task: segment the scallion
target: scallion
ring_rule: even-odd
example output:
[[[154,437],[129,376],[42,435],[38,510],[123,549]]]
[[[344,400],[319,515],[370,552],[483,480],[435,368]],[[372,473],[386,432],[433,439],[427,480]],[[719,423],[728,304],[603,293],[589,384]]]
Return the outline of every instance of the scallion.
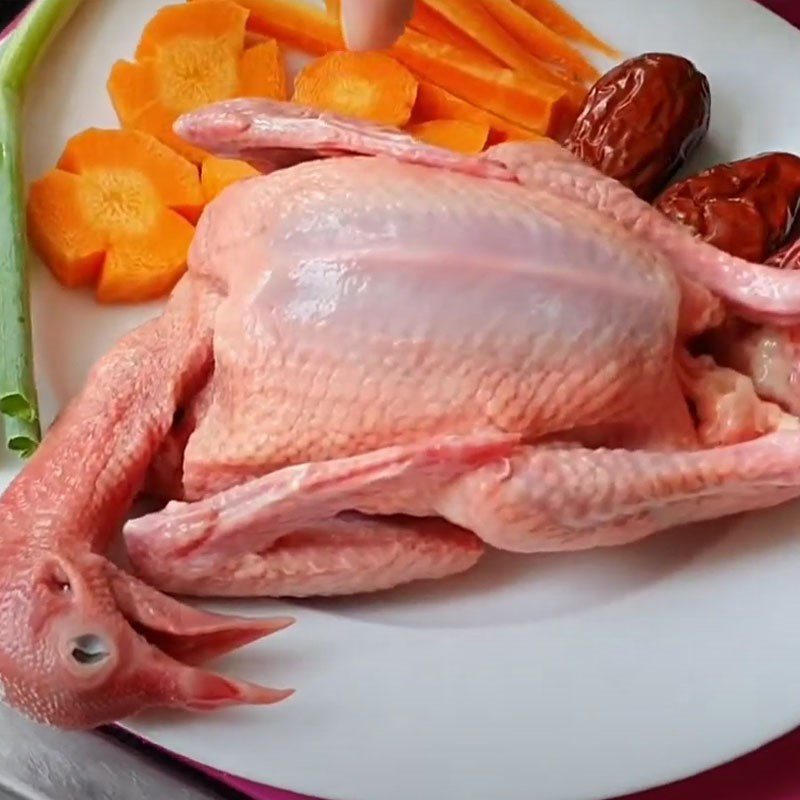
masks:
[[[0,53],[0,349],[0,412],[4,416],[7,447],[26,458],[36,449],[41,436],[32,347],[27,261],[27,241],[25,221],[25,190],[22,171],[22,103],[27,82],[39,58],[82,0],[36,0],[9,36]]]

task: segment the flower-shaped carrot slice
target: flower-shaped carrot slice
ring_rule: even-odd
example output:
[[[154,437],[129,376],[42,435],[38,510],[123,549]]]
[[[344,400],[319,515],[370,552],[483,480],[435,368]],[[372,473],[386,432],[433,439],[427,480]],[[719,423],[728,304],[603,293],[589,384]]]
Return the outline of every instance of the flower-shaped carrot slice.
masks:
[[[182,114],[213,102],[242,95],[286,99],[287,93],[283,54],[275,41],[267,41],[245,51],[245,27],[249,12],[230,0],[205,0],[207,1],[164,7],[146,26],[137,49],[135,62],[119,61],[113,66],[108,82],[108,89],[119,120],[124,127],[149,132],[198,165],[206,154],[182,140],[172,131],[173,122]]]
[[[69,141],[56,168],[31,185],[28,202],[28,227],[33,247],[62,284],[73,287],[97,284],[97,298],[103,302],[136,302],[166,295],[185,271],[187,254],[194,232],[193,225],[204,203],[197,168],[151,136],[139,132],[89,129]]]
[[[284,57],[281,47],[276,40],[271,39],[245,50],[239,62],[239,80],[238,95],[244,97],[262,97],[281,100],[287,99],[289,94]]]

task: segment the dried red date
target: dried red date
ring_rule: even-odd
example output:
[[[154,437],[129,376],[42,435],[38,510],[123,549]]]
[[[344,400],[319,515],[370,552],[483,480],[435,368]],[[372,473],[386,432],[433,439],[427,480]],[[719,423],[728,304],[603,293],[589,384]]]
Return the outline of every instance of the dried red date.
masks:
[[[665,191],[654,205],[670,218],[690,228],[702,239],[729,253],[760,264],[785,242],[800,207],[800,158],[787,153],[770,153],[726,164],[718,165],[676,184]]]
[[[589,92],[565,146],[583,160],[631,188],[643,199],[652,200],[697,147],[707,132],[710,112],[710,91],[707,79],[688,59],[672,54],[648,53],[624,62],[601,77]]]

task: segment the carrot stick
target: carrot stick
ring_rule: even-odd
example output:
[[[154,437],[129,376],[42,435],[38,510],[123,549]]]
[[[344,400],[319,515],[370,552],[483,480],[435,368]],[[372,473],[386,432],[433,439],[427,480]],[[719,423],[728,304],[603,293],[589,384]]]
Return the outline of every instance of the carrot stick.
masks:
[[[424,0],[424,2],[467,36],[479,44],[504,64],[534,78],[572,89],[576,92],[576,101],[580,103],[582,89],[569,79],[557,74],[520,44],[477,0]]]
[[[341,9],[341,5],[340,0],[325,0],[325,4],[327,12],[329,15],[338,20],[340,17]]]
[[[406,129],[411,135],[420,140],[436,146],[471,155],[479,154],[486,145],[489,132],[489,126],[484,124],[462,120],[443,120],[430,121],[410,126]]]
[[[409,68],[417,77],[437,85],[451,93],[524,128],[558,138],[564,137],[573,124],[580,102],[573,91],[569,91],[548,81],[538,81],[506,68],[492,66],[457,47],[431,38],[414,30],[407,30],[387,53]],[[345,49],[338,25],[323,10],[291,0],[239,0],[240,4],[251,12],[247,23],[251,31],[267,35],[312,54]]]
[[[508,69],[490,67],[469,57],[459,49],[410,30],[403,35],[390,52],[419,77],[439,86],[447,91],[519,126],[557,138],[565,136],[574,122],[578,106],[570,92],[560,87],[534,80]]]
[[[362,53],[342,51],[329,54],[318,59],[301,71],[296,80],[293,100],[300,104],[370,121],[390,126],[402,127],[408,122],[416,98],[417,80],[405,67],[390,57],[379,52]]]
[[[469,53],[476,58],[484,58],[494,66],[501,66],[502,62],[497,59],[476,41],[462,32],[459,28],[453,25],[446,19],[424,3],[415,3],[415,11],[409,24],[411,28],[436,40],[450,44],[460,48]]]
[[[556,33],[570,40],[584,43],[605,54],[612,58],[619,58],[621,53],[597,37],[576,19],[566,11],[554,0],[514,0],[518,5]]]
[[[504,27],[523,44],[529,52],[546,62],[556,64],[569,74],[582,81],[594,82],[600,75],[599,71],[577,50],[570,46],[564,38],[547,27],[512,0],[481,0],[484,6],[496,19]]]
[[[415,105],[412,114],[412,120],[415,124],[439,120],[462,120],[486,125],[490,128],[489,137],[489,144],[510,140],[526,140],[542,138],[540,134],[518,126],[496,115],[486,111],[466,101],[427,81],[420,81]]]

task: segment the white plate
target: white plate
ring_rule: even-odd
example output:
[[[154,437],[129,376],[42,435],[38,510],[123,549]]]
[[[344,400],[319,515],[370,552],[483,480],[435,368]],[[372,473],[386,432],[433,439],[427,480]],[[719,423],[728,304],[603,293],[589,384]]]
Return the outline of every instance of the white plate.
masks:
[[[680,778],[750,750],[800,723],[800,536],[793,535],[799,513],[796,506],[685,532],[671,532],[634,547],[570,556],[489,556],[478,569],[460,578],[365,599],[297,604],[245,603],[226,606],[244,613],[294,612],[300,621],[293,629],[228,659],[222,666],[242,676],[300,690],[279,707],[231,711],[210,716],[151,715],[132,722],[130,728],[183,755],[254,780],[330,798],[389,800],[457,797],[461,800],[573,800],[600,798]],[[597,31],[630,53],[664,49],[689,56],[709,75],[713,89],[712,134],[700,160],[707,163],[779,148],[800,151],[800,35],[748,0],[570,0],[564,3]],[[28,176],[35,178],[53,165],[67,137],[86,127],[116,125],[103,84],[114,59],[131,56],[138,34],[161,0],[90,0],[42,65],[30,94],[26,136]],[[90,364],[123,332],[158,309],[101,309],[88,296],[58,288],[46,272],[37,268],[34,291],[37,370],[47,419],[79,388]],[[7,481],[16,466],[6,459],[3,476]]]

